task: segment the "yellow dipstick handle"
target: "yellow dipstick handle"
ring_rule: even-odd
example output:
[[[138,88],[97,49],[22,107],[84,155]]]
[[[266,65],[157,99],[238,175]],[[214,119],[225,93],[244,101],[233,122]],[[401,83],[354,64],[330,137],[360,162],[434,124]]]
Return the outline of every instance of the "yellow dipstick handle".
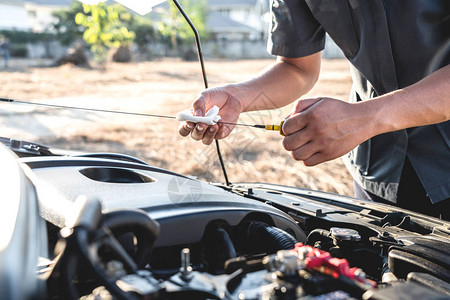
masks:
[[[265,130],[278,131],[279,131],[279,132],[282,136],[286,136],[285,135],[282,130],[282,127],[285,121],[283,121],[278,125],[265,125]]]

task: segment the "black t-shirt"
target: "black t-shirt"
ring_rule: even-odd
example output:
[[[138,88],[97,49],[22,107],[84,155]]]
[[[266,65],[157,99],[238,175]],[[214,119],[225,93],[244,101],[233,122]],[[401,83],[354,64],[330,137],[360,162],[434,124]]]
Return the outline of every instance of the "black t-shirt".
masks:
[[[450,63],[450,1],[445,0],[277,0],[272,0],[272,26],[268,43],[268,50],[271,54],[287,57],[300,57],[310,55],[324,49],[326,31],[342,50],[351,64],[353,82],[354,82],[350,101],[361,101],[414,84],[436,70]],[[438,124],[413,128],[379,135],[365,142],[343,157],[354,179],[367,190],[385,199],[395,202],[405,155],[409,158],[432,202],[436,202],[450,197],[450,121]]]

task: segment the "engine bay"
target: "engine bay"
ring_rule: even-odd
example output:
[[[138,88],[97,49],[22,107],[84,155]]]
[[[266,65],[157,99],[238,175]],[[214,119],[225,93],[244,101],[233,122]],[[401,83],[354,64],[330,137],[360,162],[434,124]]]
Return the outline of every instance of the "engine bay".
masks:
[[[123,155],[99,153],[76,155],[23,155],[17,162],[26,169],[36,190],[40,215],[45,222],[48,254],[38,271],[39,277],[46,287],[39,298],[50,299],[413,299],[419,297],[426,299],[447,299],[450,295],[450,226],[448,222],[381,204],[372,203],[338,195],[292,187],[260,183],[212,184],[149,165],[135,158]]]

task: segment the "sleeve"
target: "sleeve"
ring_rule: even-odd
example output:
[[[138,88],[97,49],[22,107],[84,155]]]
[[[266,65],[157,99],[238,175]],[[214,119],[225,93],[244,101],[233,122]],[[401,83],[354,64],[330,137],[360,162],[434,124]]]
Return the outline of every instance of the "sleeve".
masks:
[[[271,0],[271,15],[272,19],[267,46],[267,50],[270,54],[293,58],[307,56],[323,50],[325,45],[325,32],[323,28],[313,16],[310,10],[304,0]]]

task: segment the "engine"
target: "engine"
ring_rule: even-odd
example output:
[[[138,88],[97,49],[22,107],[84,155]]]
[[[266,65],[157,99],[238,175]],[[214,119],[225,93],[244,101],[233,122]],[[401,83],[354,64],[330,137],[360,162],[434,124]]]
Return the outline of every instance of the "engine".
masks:
[[[346,197],[288,187],[263,184],[235,184],[231,186],[204,183],[183,175],[154,167],[129,156],[110,154],[86,154],[74,156],[52,156],[20,158],[20,162],[29,173],[36,190],[40,214],[45,221],[48,256],[40,265],[38,276],[46,287],[41,297],[55,299],[409,299],[420,297],[427,299],[448,299],[450,294],[449,223]]]

